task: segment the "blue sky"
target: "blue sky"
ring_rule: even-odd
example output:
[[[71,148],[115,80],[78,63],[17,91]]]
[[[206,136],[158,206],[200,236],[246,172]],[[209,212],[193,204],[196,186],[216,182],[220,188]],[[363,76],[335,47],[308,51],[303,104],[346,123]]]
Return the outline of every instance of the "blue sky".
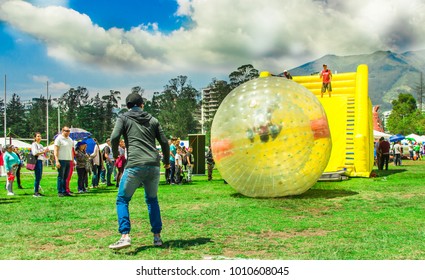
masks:
[[[20,0],[0,0],[0,73],[2,78],[7,75],[7,95],[17,93],[23,101],[46,94],[46,82],[49,81],[49,93],[56,98],[72,87],[85,86],[92,96],[97,93],[106,94],[112,89],[121,91],[123,99],[133,86],[140,86],[145,89],[145,96],[149,98],[154,91],[162,91],[169,80],[179,75],[186,75],[196,89],[200,89],[208,85],[213,78],[227,79],[227,75],[243,64],[251,64],[260,71],[281,72],[319,58],[327,54],[344,55],[371,53],[378,50],[390,50],[396,52],[425,49],[425,3],[421,0],[377,0],[373,1],[363,0],[269,0],[265,2],[250,0],[159,0],[155,1],[45,0],[24,1]]]
[[[183,24],[183,21],[174,15],[177,10],[177,2],[173,0],[139,1],[116,1],[94,0],[87,1],[85,0],[71,0],[69,3],[71,8],[88,15],[94,23],[99,25],[107,29],[114,27],[123,28],[128,30],[132,27],[140,25],[141,23],[154,22],[158,23],[161,27],[161,31],[165,32],[169,32],[178,28]]]

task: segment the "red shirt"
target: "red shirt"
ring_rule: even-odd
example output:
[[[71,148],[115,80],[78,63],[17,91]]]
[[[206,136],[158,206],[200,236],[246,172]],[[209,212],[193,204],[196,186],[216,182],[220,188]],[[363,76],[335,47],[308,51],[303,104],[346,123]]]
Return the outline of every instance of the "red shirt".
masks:
[[[331,71],[328,69],[324,70],[322,70],[321,74],[322,80],[323,78],[323,83],[330,83],[331,81]]]
[[[378,151],[383,154],[389,154],[390,148],[390,143],[388,141],[384,140],[382,141],[381,141],[378,147]]]

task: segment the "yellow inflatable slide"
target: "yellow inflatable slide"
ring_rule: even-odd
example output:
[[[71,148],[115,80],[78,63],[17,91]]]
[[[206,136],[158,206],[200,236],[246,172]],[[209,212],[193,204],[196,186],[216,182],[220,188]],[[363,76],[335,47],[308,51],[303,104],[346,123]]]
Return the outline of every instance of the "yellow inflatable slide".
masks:
[[[367,65],[358,65],[357,72],[349,73],[333,73],[332,82],[332,94],[330,98],[326,92],[321,99],[321,90],[322,82],[318,75],[310,76],[294,76],[293,80],[309,89],[320,101],[325,110],[330,128],[332,141],[332,151],[325,173],[341,172],[343,169],[345,174],[351,177],[369,177],[373,167],[374,162],[373,153],[373,134],[372,111],[372,105],[368,95],[368,69]]]

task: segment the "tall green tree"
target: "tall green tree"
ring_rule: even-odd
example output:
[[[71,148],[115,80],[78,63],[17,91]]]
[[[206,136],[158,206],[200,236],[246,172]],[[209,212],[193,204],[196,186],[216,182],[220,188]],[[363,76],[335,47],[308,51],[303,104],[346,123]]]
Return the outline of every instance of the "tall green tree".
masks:
[[[8,135],[9,131],[13,137],[26,138],[31,136],[28,130],[28,128],[25,111],[25,107],[22,103],[19,96],[15,92],[12,96],[11,100],[7,103],[6,107],[7,113],[7,121]]]
[[[42,95],[38,98],[34,98],[32,102],[32,105],[28,112],[28,125],[30,128],[30,133],[38,132],[42,133],[43,137],[46,137],[45,133],[46,131],[46,119],[41,116],[46,116],[46,98]],[[50,123],[50,119],[49,117],[49,121]]]
[[[152,115],[157,118],[159,117],[160,110],[161,106],[161,100],[162,98],[160,93],[158,92],[154,92],[151,101],[147,101],[144,110]]]
[[[387,126],[389,130],[392,134],[402,134],[404,135],[412,133],[417,133],[416,128],[413,126],[424,116],[417,110],[416,99],[410,94],[399,94],[398,99],[392,101],[393,109],[388,119]]]
[[[118,102],[121,98],[120,95],[120,91],[110,90],[110,91],[109,95],[103,96],[102,97],[102,101],[103,99],[105,105],[105,109],[104,122],[105,131],[109,136],[112,132],[113,128],[115,124],[115,121],[118,115],[119,110],[120,110]]]
[[[194,110],[200,105],[196,103],[200,93],[188,82],[187,76],[179,76],[170,80],[168,85],[164,86],[164,91],[160,94],[158,93],[154,94],[152,105],[152,109],[158,112],[158,118],[166,134],[170,136],[177,136],[182,138],[186,138],[188,134],[196,132],[197,122],[194,117]]]
[[[105,131],[105,124],[104,126],[105,121],[104,116],[106,111],[104,102],[101,97],[99,93],[98,93],[91,99],[90,104],[91,105],[93,110],[89,112],[89,116],[91,119],[91,127],[87,130],[91,132],[93,137],[96,138],[99,142],[104,142],[109,136]]]
[[[63,115],[64,125],[75,127],[81,127],[85,123],[79,123],[78,115],[80,114],[79,110],[80,110],[82,106],[87,105],[89,101],[89,94],[88,90],[84,87],[79,86],[76,89],[72,88],[62,95],[62,96],[59,100],[60,105],[61,109],[64,113]]]
[[[256,69],[250,64],[246,64],[239,67],[229,75],[230,83],[232,89],[233,89],[244,83],[248,81],[259,77],[259,71]]]
[[[132,87],[131,92],[132,93],[136,93],[141,95],[142,97],[143,95],[145,90],[140,86],[134,86],[136,87]]]

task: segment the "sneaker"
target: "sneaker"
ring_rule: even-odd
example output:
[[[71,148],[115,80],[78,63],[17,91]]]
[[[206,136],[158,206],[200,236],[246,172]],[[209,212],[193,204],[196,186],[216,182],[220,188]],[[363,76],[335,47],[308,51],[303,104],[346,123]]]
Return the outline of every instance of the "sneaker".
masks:
[[[109,244],[109,248],[115,250],[119,250],[131,246],[131,238],[129,237],[123,238],[123,237],[115,243],[110,245]]]
[[[32,196],[35,197],[40,197],[42,196],[38,193],[36,193]]]
[[[162,246],[163,244],[163,243],[160,237],[156,237],[155,235],[153,243],[154,246]]]
[[[72,197],[73,196],[71,192],[67,193],[69,192],[67,192],[62,195]]]
[[[83,190],[79,190],[78,192],[79,194],[83,194],[85,192]]]
[[[7,195],[9,196],[13,196],[15,194],[12,192],[8,192]]]
[[[63,197],[66,196],[62,193],[58,193],[58,197]]]

